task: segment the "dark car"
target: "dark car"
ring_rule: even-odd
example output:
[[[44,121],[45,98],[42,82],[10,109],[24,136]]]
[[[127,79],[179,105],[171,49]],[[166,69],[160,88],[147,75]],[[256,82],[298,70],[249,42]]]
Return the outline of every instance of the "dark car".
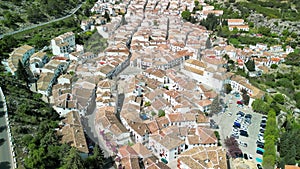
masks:
[[[261,123],[266,123],[266,120],[262,120]]]
[[[247,114],[246,113],[245,118],[250,118],[251,120],[252,116],[251,114]]]
[[[257,143],[257,147],[264,149],[262,148],[264,148],[264,144],[260,144],[262,143],[258,144]]]
[[[259,150],[256,150],[256,153],[262,155],[263,155],[263,152]]]
[[[248,160],[248,156],[245,152],[244,155],[244,159]]]
[[[237,122],[234,122],[234,123],[233,127],[237,128],[235,127],[240,128],[241,126],[241,124]]]
[[[240,130],[240,135],[243,136],[248,137],[249,136],[247,132],[248,131]]]
[[[260,127],[265,128],[266,126],[266,124],[261,124]]]
[[[245,115],[244,112],[240,111],[236,114],[242,116],[243,117]]]
[[[263,169],[261,165],[259,164],[257,164],[257,169]]]
[[[265,129],[260,129],[259,131],[260,133],[264,133]]]

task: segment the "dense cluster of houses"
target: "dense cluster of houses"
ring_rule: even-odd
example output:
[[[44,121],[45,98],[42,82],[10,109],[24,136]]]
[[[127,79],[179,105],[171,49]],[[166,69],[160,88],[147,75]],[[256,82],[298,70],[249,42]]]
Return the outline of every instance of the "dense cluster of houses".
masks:
[[[100,24],[97,29],[108,34],[107,42],[108,46],[104,51],[98,54],[87,52],[75,45],[75,33],[68,32],[51,40],[51,48],[54,56],[50,58],[42,51],[36,52],[33,47],[26,45],[19,47],[12,52],[8,61],[8,67],[12,75],[16,72],[19,60],[25,65],[29,65],[31,72],[38,79],[35,85],[36,92],[41,93],[46,101],[52,104],[55,110],[62,116],[67,117],[62,122],[58,131],[64,142],[74,146],[85,155],[89,152],[80,118],[94,112],[95,116],[95,129],[99,138],[116,158],[116,162],[119,168],[138,168],[142,165],[146,168],[169,168],[173,164],[182,169],[193,168],[214,168],[227,169],[226,154],[223,148],[218,146],[218,141],[205,114],[210,111],[213,99],[217,97],[217,93],[223,90],[224,84],[230,84],[234,91],[246,90],[250,97],[250,104],[254,99],[262,97],[264,93],[250,84],[246,78],[227,72],[226,68],[227,60],[224,55],[238,64],[239,68],[246,68],[244,63],[251,59],[255,61],[256,69],[264,71],[273,64],[280,64],[293,49],[287,45],[285,50],[280,46],[268,46],[264,44],[251,45],[242,49],[238,49],[226,43],[226,39],[219,38],[215,39],[210,38],[210,32],[201,26],[182,21],[180,13],[187,9],[194,9],[194,1],[186,0],[181,1],[173,0],[150,0],[146,1],[134,0],[120,2],[112,0],[99,0],[90,11],[98,14],[81,22],[82,30],[89,30],[94,23]],[[111,80],[128,66],[139,68],[143,71],[139,75],[125,76],[126,85],[120,87],[116,80]],[[215,9],[201,1],[203,8],[198,17],[204,19],[210,12],[221,16],[224,12]],[[247,26],[242,19],[232,19],[227,21],[231,28],[242,29],[247,32]],[[116,88],[121,88],[125,98],[121,108],[117,108],[118,95]],[[107,12],[112,19],[108,24],[102,17]]]

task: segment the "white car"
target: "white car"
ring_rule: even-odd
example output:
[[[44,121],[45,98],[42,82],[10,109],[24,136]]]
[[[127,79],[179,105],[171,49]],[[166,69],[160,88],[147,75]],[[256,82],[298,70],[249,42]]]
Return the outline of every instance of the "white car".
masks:
[[[247,143],[241,141],[237,142],[240,143],[238,144],[244,147],[247,147]]]
[[[232,116],[232,112],[228,112],[228,116]]]
[[[252,160],[253,158],[254,157],[250,154],[248,154],[249,159]]]
[[[238,133],[240,131],[238,129],[234,128],[233,127],[232,132],[234,132]]]
[[[258,136],[259,141],[260,140],[264,140],[263,136],[259,135]]]
[[[258,139],[257,141],[263,143],[265,143],[265,140]]]
[[[248,131],[248,128],[244,126],[242,126],[240,130]]]

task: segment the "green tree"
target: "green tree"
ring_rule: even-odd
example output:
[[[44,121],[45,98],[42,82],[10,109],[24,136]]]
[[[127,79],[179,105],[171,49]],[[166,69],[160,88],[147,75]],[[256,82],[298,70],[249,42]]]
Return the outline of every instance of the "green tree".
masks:
[[[195,0],[194,3],[195,6],[197,7],[199,5],[199,1],[197,0]]]
[[[267,113],[270,109],[269,105],[262,100],[261,99],[257,99],[252,102],[252,107],[253,111],[265,114],[267,114]]]
[[[255,71],[255,64],[254,60],[248,60],[245,64],[248,70],[248,71],[253,72],[251,71]]]
[[[152,116],[155,116],[156,114],[153,110],[151,113]]]
[[[300,66],[300,54],[295,52],[291,53],[289,53],[285,59],[285,63],[289,65]]]
[[[86,160],[86,168],[91,169],[98,169],[103,168],[105,158],[104,157],[103,151],[102,151],[98,145],[96,146],[95,147],[93,151],[93,155],[88,157]]]
[[[291,146],[290,152],[289,150],[288,154],[285,155],[284,160],[285,158],[285,162],[286,164],[295,165],[296,163],[296,157],[295,159],[296,155],[296,147],[294,144],[289,146]]]
[[[229,54],[226,54],[222,57],[228,61],[230,58],[228,55]]]
[[[151,102],[150,101],[146,101],[148,102],[145,102],[145,107],[147,107],[151,106]]]
[[[67,156],[64,159],[64,165],[59,169],[82,169],[86,168],[84,166],[84,162],[77,151],[76,148],[72,147],[69,152]]]
[[[225,84],[225,93],[228,94],[232,91],[232,89],[231,84]]]
[[[200,21],[200,25],[204,26],[209,30],[215,30],[219,24],[219,17],[218,17],[215,15],[211,13],[209,14],[208,14],[207,18]]]
[[[266,36],[270,36],[271,30],[272,29],[264,26],[258,28],[258,32]]]
[[[285,97],[281,94],[276,94],[274,97],[274,99],[277,103],[282,104],[284,104],[285,100]]]
[[[29,168],[42,169],[46,168],[45,164],[47,159],[45,159],[46,153],[44,148],[43,147],[39,147],[38,149],[35,148],[31,150],[29,156],[25,158],[25,164],[26,168]]]
[[[276,160],[277,159],[270,155],[266,156],[264,156],[263,159],[262,165],[264,169],[273,169],[275,165]]]
[[[183,19],[189,21],[191,16],[191,12],[187,10],[186,10],[182,12],[181,15]]]
[[[277,69],[278,67],[278,65],[277,64],[273,64],[269,67],[271,67],[271,69]]]
[[[17,72],[16,70],[16,75],[18,79],[27,83],[29,83],[28,76],[27,72],[22,62],[19,60],[18,63]]]
[[[165,116],[165,111],[160,109],[158,112],[158,116],[161,117]]]

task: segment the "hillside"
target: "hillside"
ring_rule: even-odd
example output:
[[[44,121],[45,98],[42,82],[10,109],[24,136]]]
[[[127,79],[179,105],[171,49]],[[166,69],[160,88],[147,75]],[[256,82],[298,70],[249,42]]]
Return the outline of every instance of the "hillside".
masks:
[[[68,14],[81,3],[81,0],[2,0],[0,3],[0,34],[15,30],[34,24],[42,22],[46,22],[46,21],[64,16]]]

